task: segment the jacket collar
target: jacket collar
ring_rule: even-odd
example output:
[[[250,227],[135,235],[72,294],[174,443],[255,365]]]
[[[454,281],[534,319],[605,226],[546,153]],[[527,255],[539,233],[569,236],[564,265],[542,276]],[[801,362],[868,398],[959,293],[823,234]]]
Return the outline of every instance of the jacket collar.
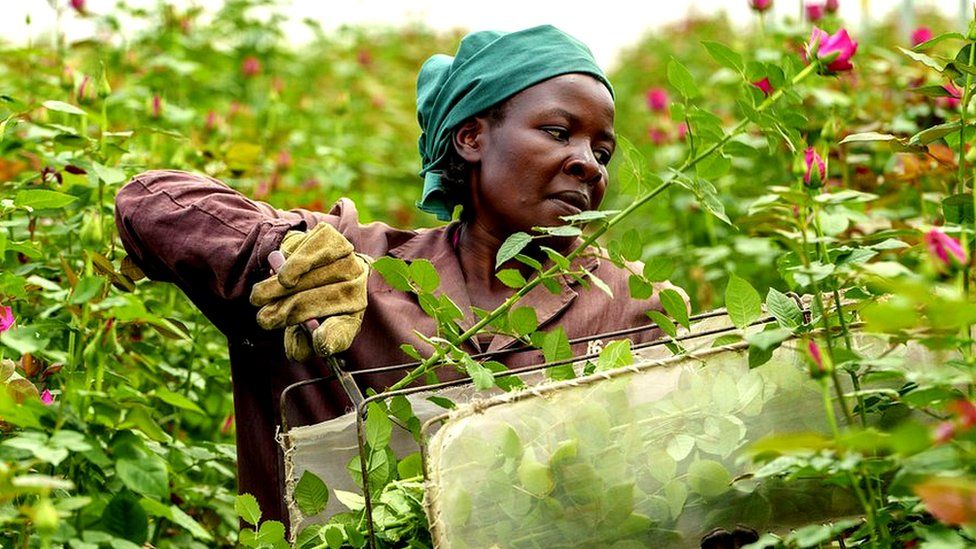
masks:
[[[476,323],[461,267],[451,241],[459,226],[458,221],[448,225],[430,229],[419,230],[416,235],[397,247],[390,250],[389,255],[408,262],[418,259],[430,260],[440,277],[439,293],[447,295],[464,314],[464,318],[457,323],[464,332]],[[529,306],[535,310],[540,329],[571,304],[578,294],[574,288],[579,283],[571,277],[563,276],[558,279],[561,291],[552,294],[543,284],[533,288],[515,307]],[[495,335],[485,350],[475,341],[470,342],[479,352],[500,350],[513,344],[517,340],[509,336]],[[593,272],[599,265],[599,259],[593,255],[575,259],[572,267]],[[551,264],[547,261],[544,265],[548,267]]]

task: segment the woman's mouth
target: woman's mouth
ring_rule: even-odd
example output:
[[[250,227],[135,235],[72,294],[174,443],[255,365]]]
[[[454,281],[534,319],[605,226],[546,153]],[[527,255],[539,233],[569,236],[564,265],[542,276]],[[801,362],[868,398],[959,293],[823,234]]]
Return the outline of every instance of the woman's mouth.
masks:
[[[589,209],[589,197],[584,193],[577,191],[564,191],[550,195],[549,199],[555,201],[568,210],[571,210],[570,215],[576,214]]]

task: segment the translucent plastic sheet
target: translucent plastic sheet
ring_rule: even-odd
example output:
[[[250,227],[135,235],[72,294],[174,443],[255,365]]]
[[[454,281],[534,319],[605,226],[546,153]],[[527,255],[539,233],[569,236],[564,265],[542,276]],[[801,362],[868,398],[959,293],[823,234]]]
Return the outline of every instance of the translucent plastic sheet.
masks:
[[[786,484],[776,480],[757,481],[740,476],[755,469],[744,453],[749,444],[773,433],[826,432],[821,386],[809,378],[800,342],[788,341],[764,365],[750,370],[745,349],[708,351],[696,357],[642,365],[498,397],[464,406],[451,413],[427,444],[426,465],[428,477],[427,504],[434,538],[439,547],[698,547],[702,536],[717,526],[732,529],[739,523],[761,531],[782,531],[802,523],[857,514],[859,509],[852,493],[811,480]],[[878,339],[859,335],[855,343],[864,356],[908,357],[905,363],[920,366],[939,358],[919,348],[891,348]]]

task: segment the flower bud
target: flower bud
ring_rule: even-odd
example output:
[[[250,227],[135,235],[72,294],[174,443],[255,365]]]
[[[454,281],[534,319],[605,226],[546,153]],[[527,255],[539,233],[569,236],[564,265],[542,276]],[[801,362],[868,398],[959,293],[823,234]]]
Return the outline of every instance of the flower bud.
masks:
[[[825,7],[826,12],[830,14],[835,14],[839,9],[839,0],[826,0]]]
[[[819,379],[824,377],[830,372],[831,368],[829,357],[824,357],[819,347],[815,341],[810,340],[807,345],[809,369],[810,374],[813,379]]]
[[[759,13],[763,13],[772,7],[772,0],[750,0],[749,4],[750,4],[751,9]]]
[[[824,4],[817,2],[807,2],[805,5],[806,18],[811,22],[818,22],[824,17],[825,9]]]
[[[857,51],[858,44],[850,36],[846,30],[842,28],[832,35],[814,26],[809,42],[807,45],[805,57],[819,64],[819,73],[828,75],[851,70],[853,66],[851,59]]]
[[[107,77],[107,72],[105,68],[104,64],[102,64],[101,69],[98,85],[97,91],[99,98],[104,99],[110,95],[112,90]]]
[[[669,98],[667,92],[662,88],[656,87],[658,88],[653,88],[647,91],[646,98],[648,106],[653,112],[663,112],[668,108]]]
[[[933,35],[932,31],[927,27],[922,26],[914,30],[911,36],[911,41],[913,47],[932,39]]]
[[[825,164],[821,156],[817,153],[813,147],[810,147],[805,150],[804,157],[805,170],[803,178],[804,185],[814,189],[822,187],[826,176],[826,171]]]
[[[258,75],[262,69],[261,61],[256,56],[246,56],[242,62],[241,67],[241,71],[244,76],[249,78]]]
[[[968,259],[958,240],[949,236],[937,229],[933,229],[925,234],[924,239],[930,256],[940,270],[949,270],[961,267],[967,263]]]
[[[751,84],[762,91],[764,95],[768,97],[773,91],[773,88],[767,76],[762,79],[751,83]]]

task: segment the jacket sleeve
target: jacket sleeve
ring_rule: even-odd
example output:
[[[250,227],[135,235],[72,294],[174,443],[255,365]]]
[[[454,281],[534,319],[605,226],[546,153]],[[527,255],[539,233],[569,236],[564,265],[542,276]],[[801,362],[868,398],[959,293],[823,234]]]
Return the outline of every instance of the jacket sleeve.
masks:
[[[259,333],[255,319],[256,309],[247,302],[253,283],[269,276],[266,256],[277,248],[288,230],[306,230],[323,220],[338,225],[336,216],[302,210],[282,211],[249,199],[216,179],[180,171],[158,170],[137,175],[120,190],[116,198],[116,222],[124,249],[150,279],[175,283],[226,336]]]

